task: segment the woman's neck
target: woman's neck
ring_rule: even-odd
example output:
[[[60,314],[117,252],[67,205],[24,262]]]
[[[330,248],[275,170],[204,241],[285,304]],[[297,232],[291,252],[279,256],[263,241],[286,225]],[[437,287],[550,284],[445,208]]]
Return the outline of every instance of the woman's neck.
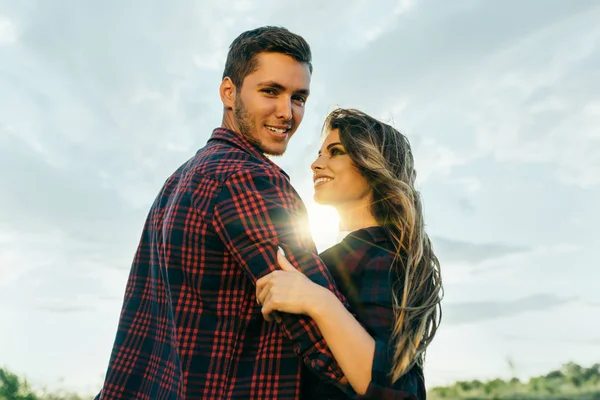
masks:
[[[342,206],[336,207],[338,212],[340,221],[339,228],[340,231],[346,231],[350,232],[369,227],[380,225],[372,214],[369,205],[364,205],[358,206],[354,205],[352,206]]]

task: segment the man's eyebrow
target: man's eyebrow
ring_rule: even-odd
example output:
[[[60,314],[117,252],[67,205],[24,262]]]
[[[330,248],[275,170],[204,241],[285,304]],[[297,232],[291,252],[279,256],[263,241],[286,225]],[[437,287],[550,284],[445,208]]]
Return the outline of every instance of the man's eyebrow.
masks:
[[[275,81],[265,81],[259,83],[258,86],[269,87],[283,91],[286,90],[285,86]],[[296,94],[301,94],[307,96],[311,93],[309,89],[300,89],[295,91]]]

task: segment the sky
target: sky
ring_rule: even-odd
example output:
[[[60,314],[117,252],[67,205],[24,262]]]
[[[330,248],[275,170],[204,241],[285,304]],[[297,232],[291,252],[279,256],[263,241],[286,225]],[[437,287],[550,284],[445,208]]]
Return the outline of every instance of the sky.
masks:
[[[336,212],[313,204],[310,168],[319,146],[322,120],[335,106],[358,108],[404,131],[413,146],[427,229],[441,262],[444,291],[442,324],[428,352],[425,371],[428,388],[459,380],[528,377],[546,373],[572,360],[586,367],[600,361],[600,297],[597,249],[600,242],[600,53],[600,3],[592,0],[458,1],[409,0],[387,1],[346,0],[289,2],[205,1],[108,0],[104,2],[0,0],[0,320],[0,364],[40,385],[69,388],[93,395],[99,390],[111,350],[128,273],[148,209],[167,176],[205,144],[213,129],[220,125],[222,112],[218,88],[229,43],[242,31],[264,25],[281,25],[303,36],[312,46],[314,71],[305,117],[285,156],[273,160],[288,172],[310,211],[312,233],[320,251],[337,242]]]

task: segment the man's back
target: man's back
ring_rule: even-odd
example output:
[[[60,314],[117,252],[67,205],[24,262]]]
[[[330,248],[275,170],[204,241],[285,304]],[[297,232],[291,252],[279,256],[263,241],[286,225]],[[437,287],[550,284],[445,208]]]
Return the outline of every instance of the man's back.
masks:
[[[305,234],[306,214],[303,204],[282,171],[232,131],[217,128],[208,144],[168,179],[151,208],[129,278],[119,326],[101,398],[169,399],[198,398],[257,398],[296,398],[299,392],[300,372],[303,358],[309,367],[334,379],[339,379],[341,375],[317,330],[306,319],[286,317],[286,324],[266,323],[254,296],[254,281],[269,270],[270,255],[264,250],[278,241],[307,254],[317,253],[312,240]],[[319,262],[312,272],[314,279],[335,290],[329,275]]]

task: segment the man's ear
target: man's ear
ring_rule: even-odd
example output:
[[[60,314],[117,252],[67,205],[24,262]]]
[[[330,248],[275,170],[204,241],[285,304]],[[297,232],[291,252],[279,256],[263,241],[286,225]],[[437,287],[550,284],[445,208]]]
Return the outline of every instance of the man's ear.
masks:
[[[222,82],[220,86],[220,96],[223,104],[226,109],[232,109],[234,108],[236,92],[236,87],[232,81],[230,77],[225,77]]]

